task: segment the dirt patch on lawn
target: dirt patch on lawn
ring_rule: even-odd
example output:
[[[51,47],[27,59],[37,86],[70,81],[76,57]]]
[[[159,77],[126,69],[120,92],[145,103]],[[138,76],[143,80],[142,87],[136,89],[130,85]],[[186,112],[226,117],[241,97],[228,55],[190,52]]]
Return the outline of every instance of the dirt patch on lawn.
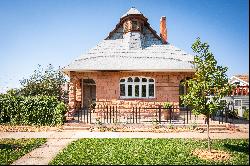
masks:
[[[197,156],[202,159],[209,160],[222,161],[229,160],[230,158],[230,154],[224,151],[215,150],[211,150],[211,152],[210,152],[206,149],[197,149],[195,150],[194,150],[192,154],[196,156]]]

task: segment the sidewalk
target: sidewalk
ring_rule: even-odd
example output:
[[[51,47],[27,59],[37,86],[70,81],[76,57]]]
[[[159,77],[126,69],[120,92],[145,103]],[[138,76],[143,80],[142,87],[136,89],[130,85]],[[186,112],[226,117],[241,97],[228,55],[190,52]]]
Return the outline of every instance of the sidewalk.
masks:
[[[0,138],[39,138],[60,139],[65,139],[86,138],[196,138],[203,139],[207,138],[207,133],[205,132],[201,133],[197,132],[185,132],[165,133],[143,132],[100,132],[78,131],[63,131],[61,132],[51,131],[49,132],[0,132]],[[249,134],[248,132],[242,133],[244,132],[238,132],[229,131],[225,132],[215,133],[210,133],[211,140],[212,139],[232,139],[249,138]]]
[[[45,144],[38,148],[37,148],[23,156],[19,159],[13,162],[11,165],[48,165],[51,160],[62,150],[70,143],[77,139],[51,139],[49,138]]]
[[[188,138],[207,139],[207,133],[191,132],[166,133],[141,132],[100,132],[78,131],[63,131],[61,132],[51,131],[49,132],[0,132],[0,138],[46,138],[48,139],[46,143],[40,147],[34,150],[15,161],[12,165],[46,165],[62,150],[70,143],[75,140],[79,138]],[[249,133],[237,132],[230,131],[223,133],[210,133],[211,139],[249,139]]]

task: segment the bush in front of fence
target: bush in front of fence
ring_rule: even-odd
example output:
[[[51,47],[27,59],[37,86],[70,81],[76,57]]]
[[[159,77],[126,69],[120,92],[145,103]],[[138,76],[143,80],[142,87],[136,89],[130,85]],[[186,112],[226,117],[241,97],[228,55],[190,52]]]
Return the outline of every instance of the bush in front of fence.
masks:
[[[243,118],[249,120],[249,109],[245,109],[243,114]]]
[[[6,123],[24,125],[46,125],[53,126],[63,124],[64,120],[64,116],[66,112],[67,108],[66,105],[62,102],[58,101],[56,97],[46,96],[31,96],[27,97],[21,96],[16,96],[9,94],[0,94],[0,124],[2,123]]]

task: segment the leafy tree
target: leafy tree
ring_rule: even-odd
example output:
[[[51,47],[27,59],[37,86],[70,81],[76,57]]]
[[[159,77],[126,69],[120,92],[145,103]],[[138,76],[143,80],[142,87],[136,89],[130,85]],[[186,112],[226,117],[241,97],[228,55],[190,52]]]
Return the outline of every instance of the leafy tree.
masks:
[[[15,96],[19,95],[20,91],[18,88],[12,88],[6,91],[6,93],[10,95]]]
[[[212,52],[209,51],[209,45],[206,43],[202,43],[198,37],[197,40],[193,43],[192,48],[194,53],[196,54],[194,58],[194,64],[196,71],[193,78],[185,81],[184,85],[188,87],[187,94],[182,95],[181,98],[186,106],[189,106],[195,114],[202,114],[206,116],[207,127],[208,145],[208,150],[211,152],[210,138],[209,133],[209,116],[219,110],[223,109],[226,104],[220,101],[221,98],[228,95],[232,88],[228,82],[228,78],[226,74],[227,70],[227,67],[218,66],[216,61]]]
[[[34,73],[27,79],[20,80],[20,82],[22,86],[19,91],[19,94],[25,96],[34,96],[39,95],[50,96],[54,96],[58,98],[58,100],[63,100],[67,94],[62,88],[62,87],[66,82],[66,80],[64,76],[61,72],[60,70],[55,70],[53,66],[50,63],[45,70],[41,69],[41,65],[38,65],[38,69],[34,71]]]

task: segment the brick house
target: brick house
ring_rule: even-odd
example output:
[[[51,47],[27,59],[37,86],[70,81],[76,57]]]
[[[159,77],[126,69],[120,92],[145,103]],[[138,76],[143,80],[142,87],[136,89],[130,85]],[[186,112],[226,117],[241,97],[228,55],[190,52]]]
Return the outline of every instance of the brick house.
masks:
[[[175,105],[179,105],[179,94],[183,93],[183,89],[180,85],[180,82],[193,75],[195,71],[194,67],[191,63],[194,57],[178,48],[168,42],[167,37],[166,17],[160,18],[160,36],[151,27],[146,17],[140,12],[136,8],[132,7],[122,16],[114,29],[109,33],[107,37],[96,46],[91,49],[85,54],[76,59],[71,63],[63,68],[63,72],[70,77],[69,94],[69,105],[71,109],[76,109],[84,107],[88,107],[90,103],[94,101],[98,105],[111,105],[127,107],[135,106],[146,107],[153,107],[162,104],[167,101],[171,102]]]

